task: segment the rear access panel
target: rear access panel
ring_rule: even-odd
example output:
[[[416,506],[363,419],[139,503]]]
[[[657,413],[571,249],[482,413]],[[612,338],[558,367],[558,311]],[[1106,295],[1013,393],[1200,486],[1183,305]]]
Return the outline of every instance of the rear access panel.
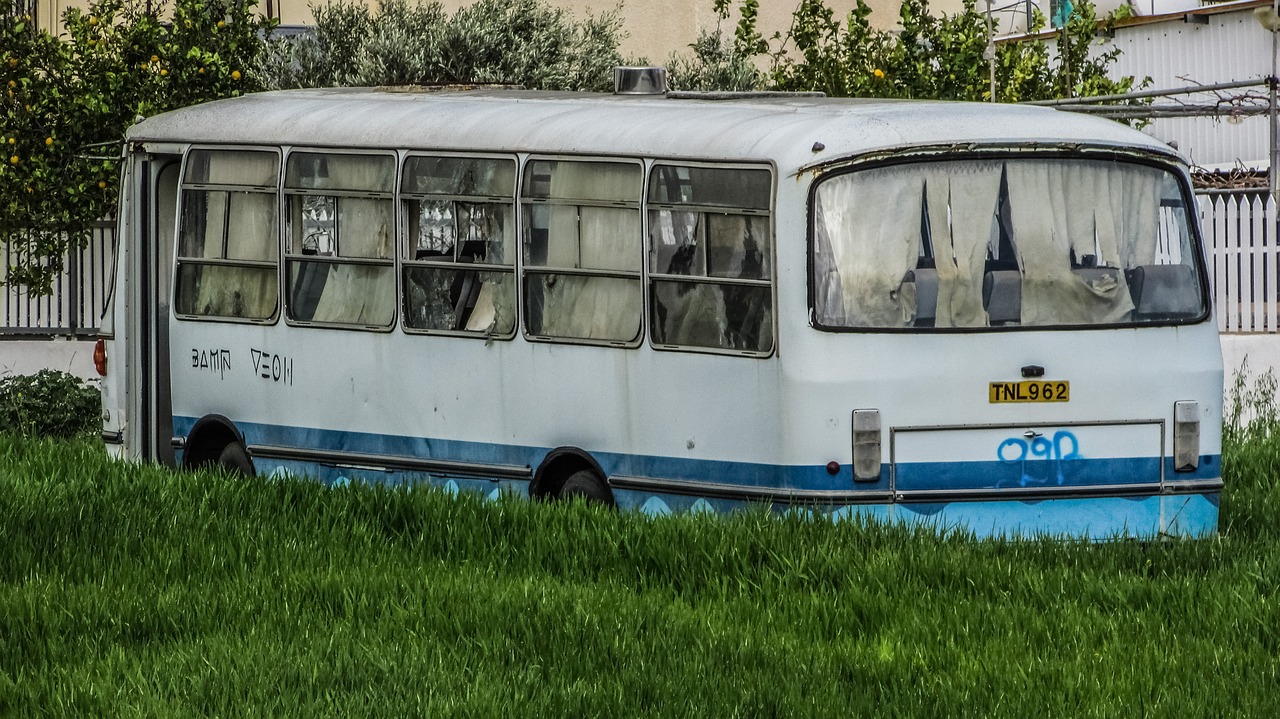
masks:
[[[1024,497],[1113,496],[1159,492],[1162,483],[1164,434],[1164,422],[1158,419],[1115,423],[1079,423],[1048,425],[981,425],[890,428],[890,455],[893,490],[898,501],[952,501]]]

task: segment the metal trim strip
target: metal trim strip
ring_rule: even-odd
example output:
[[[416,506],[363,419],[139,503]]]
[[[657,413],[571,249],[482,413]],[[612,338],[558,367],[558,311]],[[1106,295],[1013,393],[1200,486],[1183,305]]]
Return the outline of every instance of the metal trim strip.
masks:
[[[500,465],[429,459],[398,455],[383,455],[349,452],[313,450],[302,448],[271,445],[250,445],[247,449],[252,457],[270,459],[312,462],[347,468],[367,469],[377,471],[413,471],[492,478],[530,480],[533,474],[532,468],[527,466]]]
[[[1175,486],[1162,486],[1158,483],[1151,483],[1124,485],[1096,485],[1084,487],[1057,487],[1007,488],[996,490],[933,490],[903,491],[895,493],[895,503],[937,503],[995,501],[1031,501],[1055,499],[1078,499],[1144,497],[1166,495],[1197,494],[1221,491],[1223,484],[1222,479],[1189,481]]]
[[[866,490],[862,491],[805,490],[789,488],[774,488],[692,481],[669,480],[634,476],[612,476],[608,481],[612,489],[648,491],[657,493],[725,499],[780,501],[796,503],[864,503],[869,504],[892,502],[892,494],[887,491]]]
[[[1086,487],[1048,487],[969,490],[869,491],[837,491],[755,487],[740,485],[677,481],[631,476],[615,476],[608,480],[613,489],[724,499],[782,501],[790,503],[829,504],[938,503],[992,501],[1029,501],[1049,499],[1078,499],[1157,496],[1164,494],[1193,494],[1222,491],[1222,479],[1187,481],[1162,487],[1159,483],[1120,485],[1098,485]]]

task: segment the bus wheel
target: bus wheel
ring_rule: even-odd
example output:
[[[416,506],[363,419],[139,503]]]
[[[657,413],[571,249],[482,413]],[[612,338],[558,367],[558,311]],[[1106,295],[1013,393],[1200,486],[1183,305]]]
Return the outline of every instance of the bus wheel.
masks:
[[[246,451],[238,442],[231,442],[222,449],[216,461],[216,466],[230,473],[247,477],[255,475],[253,465]]]
[[[592,471],[583,469],[576,472],[569,476],[560,487],[557,496],[562,500],[571,500],[576,497],[581,497],[588,503],[596,503],[608,506],[613,506],[613,498],[609,489],[601,479]]]

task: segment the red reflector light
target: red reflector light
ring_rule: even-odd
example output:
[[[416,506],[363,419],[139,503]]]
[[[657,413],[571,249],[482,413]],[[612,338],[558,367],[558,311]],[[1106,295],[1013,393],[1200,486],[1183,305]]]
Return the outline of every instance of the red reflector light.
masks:
[[[107,373],[107,356],[105,346],[105,340],[99,338],[95,343],[93,355],[94,366],[98,375],[105,377]]]
[[[834,476],[839,473],[841,468],[840,464],[836,461],[831,461],[826,465],[826,469],[829,474]]]

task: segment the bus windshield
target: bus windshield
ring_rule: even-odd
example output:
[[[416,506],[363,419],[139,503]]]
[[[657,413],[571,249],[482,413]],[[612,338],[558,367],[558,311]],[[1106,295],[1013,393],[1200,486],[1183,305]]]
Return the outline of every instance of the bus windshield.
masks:
[[[814,196],[811,232],[811,285],[814,323],[824,329],[869,329],[1094,326],[1192,321],[1203,318],[1206,311],[1199,252],[1192,234],[1187,202],[1176,177],[1164,169],[1137,163],[1108,160],[1045,158],[920,161],[832,175],[820,181]]]

